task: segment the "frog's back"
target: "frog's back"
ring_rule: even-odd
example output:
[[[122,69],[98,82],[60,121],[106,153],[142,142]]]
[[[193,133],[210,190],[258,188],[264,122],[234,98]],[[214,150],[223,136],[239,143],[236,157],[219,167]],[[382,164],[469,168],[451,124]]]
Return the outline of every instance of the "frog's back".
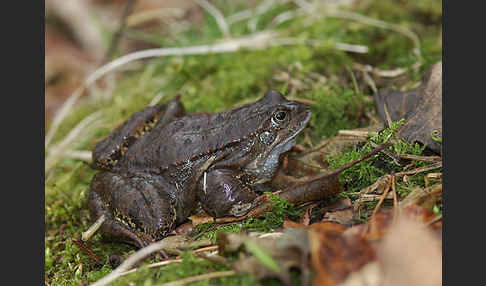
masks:
[[[162,169],[167,168],[172,164],[176,164],[185,162],[207,154],[211,155],[222,149],[231,147],[247,138],[253,133],[257,132],[262,122],[268,115],[267,110],[250,105],[246,105],[235,109],[213,114],[195,114],[186,116],[175,120],[164,126],[157,126],[148,134],[135,143],[126,154],[124,163],[127,167],[135,170],[146,169]]]
[[[264,122],[271,117],[275,106],[287,100],[279,93],[269,92],[259,101],[219,113],[209,114],[204,113],[188,115],[174,120],[167,124],[155,126],[151,131],[135,143],[126,154],[123,161],[124,168],[131,170],[160,170],[168,168],[172,165],[190,161],[205,155],[212,155],[226,148],[238,148],[237,144],[252,135],[260,132]]]

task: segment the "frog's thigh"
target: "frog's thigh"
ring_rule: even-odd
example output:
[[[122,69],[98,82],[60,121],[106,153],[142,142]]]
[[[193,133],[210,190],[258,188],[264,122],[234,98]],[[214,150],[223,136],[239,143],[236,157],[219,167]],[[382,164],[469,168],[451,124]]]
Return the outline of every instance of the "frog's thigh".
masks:
[[[173,227],[175,214],[167,195],[142,179],[137,177],[131,178],[126,178],[116,174],[106,172],[95,175],[91,185],[92,189],[90,193],[90,208],[95,219],[105,213],[111,220],[107,223],[103,223],[103,232],[109,236],[130,242],[142,247],[152,241],[160,239]]]
[[[129,243],[134,245],[140,248],[144,247],[149,244],[149,241],[140,238],[131,230],[119,222],[115,220],[111,212],[108,210],[97,192],[91,189],[89,193],[89,208],[93,219],[98,219],[101,215],[105,215],[106,219],[101,226],[101,230],[104,236],[110,239]]]
[[[197,195],[203,209],[210,215],[214,217],[219,217],[233,215],[232,208],[247,204],[251,204],[257,196],[249,187],[243,184],[240,180],[235,177],[235,171],[224,169],[216,169],[206,173],[205,180],[203,175],[199,182]]]

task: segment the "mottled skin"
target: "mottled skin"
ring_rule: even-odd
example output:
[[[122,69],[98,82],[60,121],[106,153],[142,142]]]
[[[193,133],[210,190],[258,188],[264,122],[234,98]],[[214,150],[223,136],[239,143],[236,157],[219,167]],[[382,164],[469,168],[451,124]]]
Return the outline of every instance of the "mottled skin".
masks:
[[[220,113],[185,115],[183,107],[177,98],[166,104],[153,106],[136,113],[110,135],[95,146],[92,166],[102,171],[93,177],[89,197],[89,208],[94,219],[104,214],[107,218],[101,229],[106,236],[142,247],[165,236],[194,212],[199,205],[211,216],[218,217],[231,215],[240,216],[248,212],[257,196],[253,189],[272,179],[277,169],[280,154],[289,150],[295,143],[295,137],[306,125],[310,117],[310,109],[304,104],[287,100],[277,91],[270,91],[259,101]]]

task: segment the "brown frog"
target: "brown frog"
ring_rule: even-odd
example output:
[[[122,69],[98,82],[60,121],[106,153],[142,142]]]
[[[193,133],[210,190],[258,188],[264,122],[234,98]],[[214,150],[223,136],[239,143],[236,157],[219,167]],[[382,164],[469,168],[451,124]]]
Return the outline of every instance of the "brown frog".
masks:
[[[146,108],[134,114],[110,135],[95,146],[92,167],[102,170],[93,177],[89,194],[89,207],[94,220],[104,214],[107,219],[101,227],[104,235],[142,247],[163,238],[197,209],[199,205],[210,215],[214,217],[245,215],[254,204],[258,187],[272,179],[278,167],[280,155],[296,144],[295,138],[304,129],[311,115],[310,108],[302,103],[288,100],[277,91],[269,91],[259,101],[219,113],[211,114],[185,114],[183,106],[177,98],[167,103]]]

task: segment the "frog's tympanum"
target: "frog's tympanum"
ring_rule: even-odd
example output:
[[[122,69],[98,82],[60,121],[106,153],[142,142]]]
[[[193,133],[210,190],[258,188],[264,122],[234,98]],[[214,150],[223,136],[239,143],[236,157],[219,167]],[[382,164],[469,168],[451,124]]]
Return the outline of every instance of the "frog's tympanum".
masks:
[[[245,215],[251,208],[257,196],[255,190],[274,176],[279,165],[279,156],[296,144],[296,137],[303,129],[309,120],[311,112],[309,107],[299,102],[287,100],[279,92],[269,91],[259,101],[219,113],[211,114],[185,114],[184,109],[178,98],[164,104],[148,107],[134,114],[111,134],[94,147],[92,167],[102,170],[93,177],[89,194],[89,207],[94,220],[104,214],[106,219],[101,228],[105,236],[143,247],[166,236],[178,225],[195,212],[199,205],[208,214],[214,217]]]

